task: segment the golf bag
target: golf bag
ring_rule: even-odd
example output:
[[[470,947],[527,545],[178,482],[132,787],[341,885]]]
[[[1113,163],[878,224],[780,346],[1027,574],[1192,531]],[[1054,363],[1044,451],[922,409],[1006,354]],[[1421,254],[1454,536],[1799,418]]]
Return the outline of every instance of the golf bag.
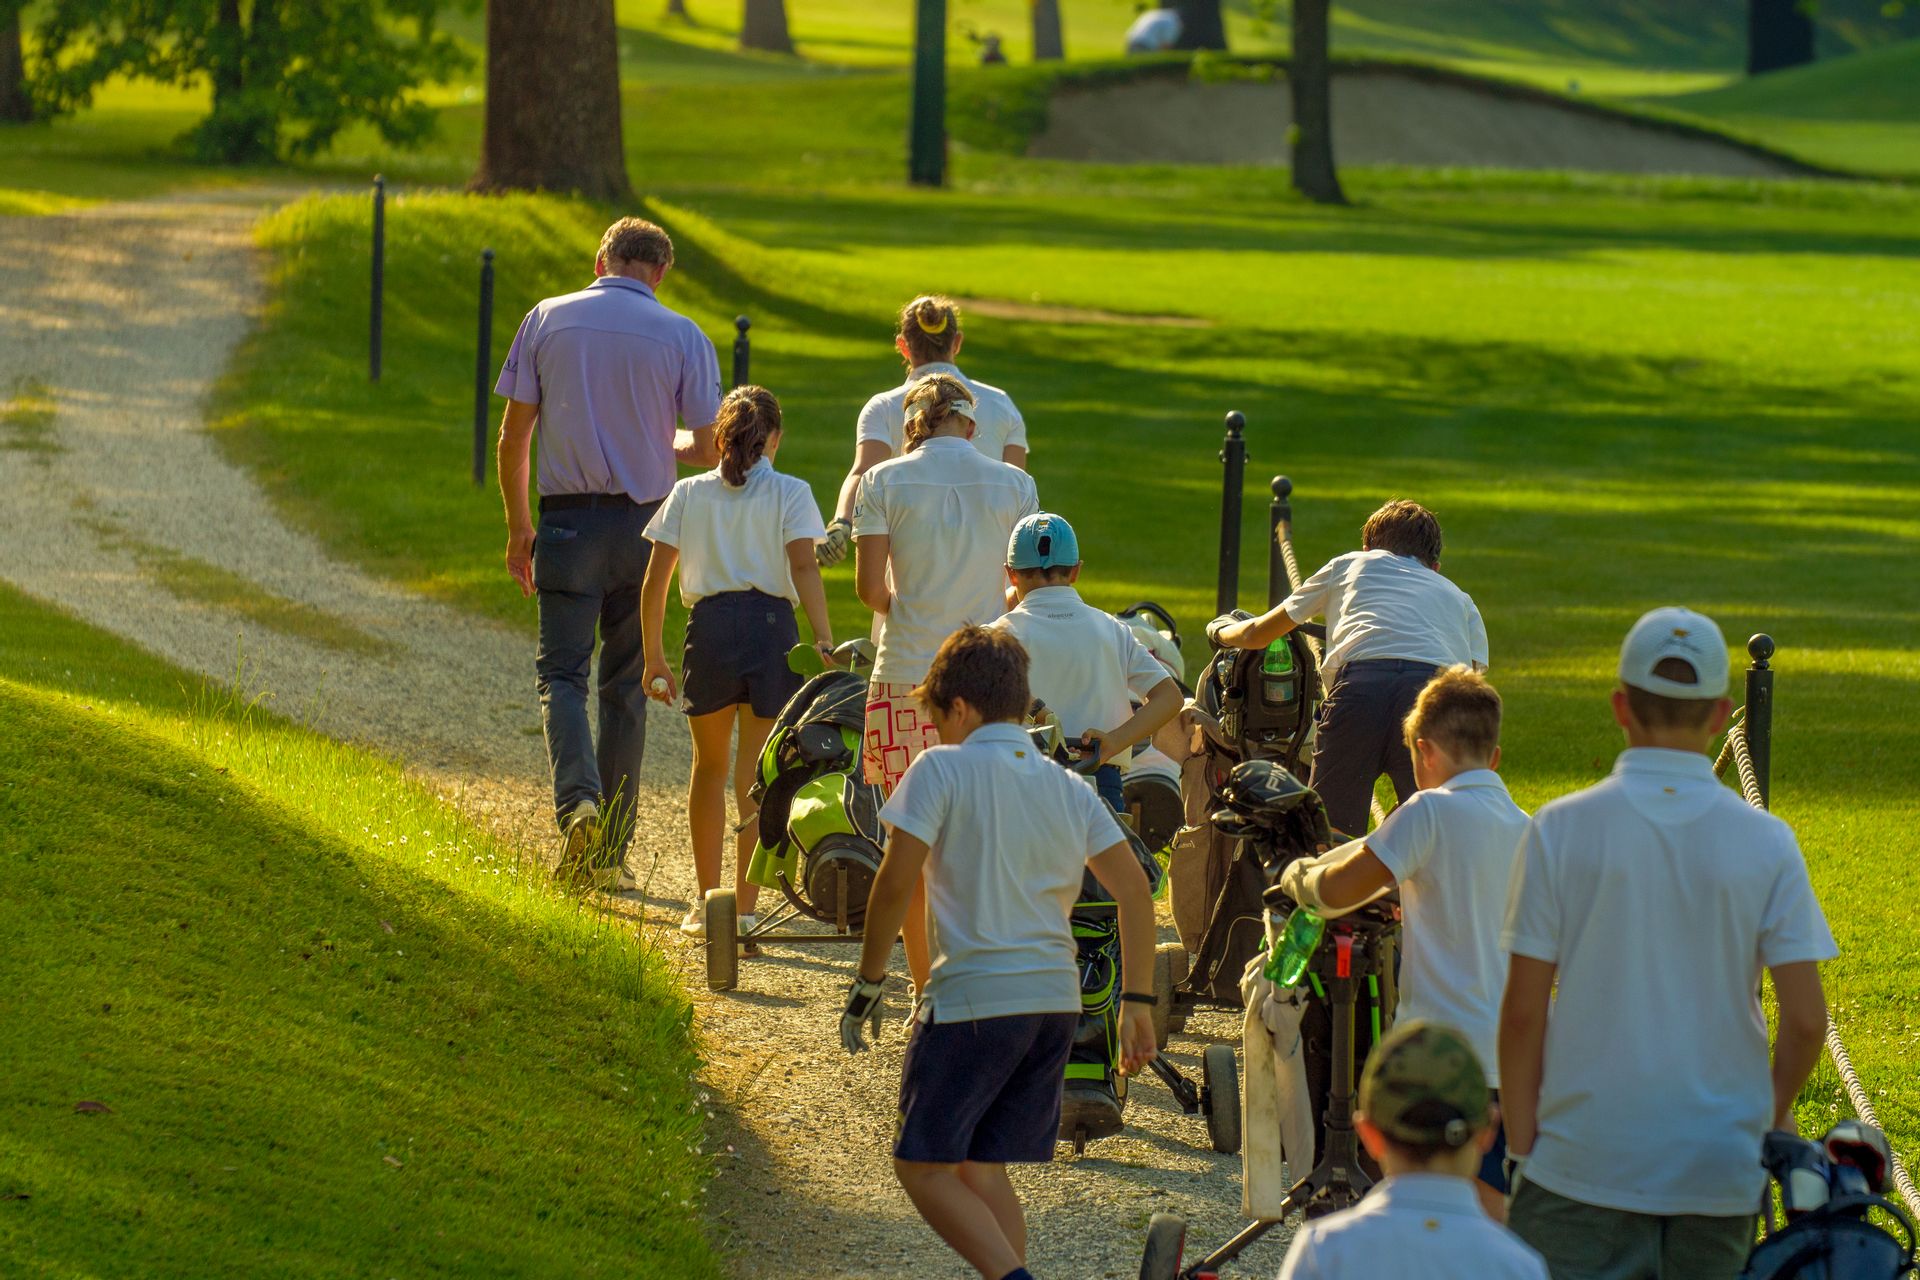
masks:
[[[881,860],[884,838],[878,814],[882,801],[879,788],[864,780],[859,766],[868,686],[865,677],[843,670],[828,670],[809,679],[781,710],[768,737],[750,795],[759,804],[757,844],[749,865],[748,879],[763,887],[779,889],[797,910],[813,919],[857,925],[863,917],[869,893]]]
[[[1176,719],[1156,734],[1152,743],[1137,747],[1124,782],[1124,805],[1144,843],[1164,860],[1173,839],[1184,822],[1185,812],[1181,794],[1181,761],[1188,753],[1184,744],[1185,735]],[[1163,666],[1187,696],[1191,694],[1184,680],[1184,663],[1178,631],[1169,613],[1153,602],[1140,602],[1114,615]]]
[[[1892,1156],[1883,1132],[1854,1119],[1837,1124],[1818,1144],[1780,1130],[1766,1135],[1760,1161],[1780,1188],[1787,1223],[1779,1230],[1770,1232],[1752,1251],[1740,1280],[1898,1280],[1916,1273],[1914,1226],[1903,1210],[1884,1196]],[[1873,1209],[1899,1227],[1899,1236],[1868,1216]]]

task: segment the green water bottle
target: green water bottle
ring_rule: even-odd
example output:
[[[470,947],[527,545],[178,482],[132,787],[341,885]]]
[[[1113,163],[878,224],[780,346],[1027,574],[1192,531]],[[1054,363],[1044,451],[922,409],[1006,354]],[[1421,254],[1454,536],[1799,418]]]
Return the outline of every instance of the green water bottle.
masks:
[[[1308,966],[1323,937],[1325,926],[1324,919],[1305,906],[1297,906],[1283,927],[1279,944],[1263,970],[1264,976],[1283,989],[1297,985],[1304,978]]]
[[[1283,636],[1266,646],[1262,659],[1262,700],[1269,706],[1280,707],[1292,703],[1297,695],[1297,682],[1292,647],[1287,637]]]

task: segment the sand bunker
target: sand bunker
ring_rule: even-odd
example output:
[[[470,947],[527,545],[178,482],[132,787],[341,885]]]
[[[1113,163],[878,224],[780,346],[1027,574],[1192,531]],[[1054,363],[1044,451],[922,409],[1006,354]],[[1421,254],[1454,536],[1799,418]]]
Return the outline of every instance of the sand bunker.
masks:
[[[1643,123],[1605,111],[1557,101],[1549,94],[1480,85],[1468,78],[1382,67],[1340,69],[1333,86],[1334,152],[1339,165],[1583,170],[1604,172],[1760,177],[1807,176],[1807,167],[1709,135]],[[1027,154],[1044,158],[1121,163],[1287,165],[1291,104],[1285,79],[1205,83],[1151,74],[1127,83],[1060,89],[1051,100],[1049,124],[1031,142]]]

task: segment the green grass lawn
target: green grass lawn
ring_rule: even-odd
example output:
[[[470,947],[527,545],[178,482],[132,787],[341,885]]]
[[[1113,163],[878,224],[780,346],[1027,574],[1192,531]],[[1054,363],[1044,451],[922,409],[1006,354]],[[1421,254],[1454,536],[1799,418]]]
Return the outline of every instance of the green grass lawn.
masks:
[[[0,1247],[9,1276],[718,1275],[695,1212],[706,1177],[685,997],[628,933],[550,894],[508,851],[381,760],[274,719],[66,616],[0,587],[0,936],[7,938],[7,1013],[0,1026],[8,1086],[0,1103]]]

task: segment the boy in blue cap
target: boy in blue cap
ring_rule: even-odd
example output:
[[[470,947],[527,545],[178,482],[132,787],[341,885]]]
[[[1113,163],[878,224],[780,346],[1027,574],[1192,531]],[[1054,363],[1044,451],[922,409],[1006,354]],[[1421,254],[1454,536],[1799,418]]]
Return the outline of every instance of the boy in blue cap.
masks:
[[[1147,740],[1178,713],[1183,700],[1177,683],[1123,622],[1083,601],[1074,587],[1082,566],[1075,531],[1061,515],[1042,512],[1018,521],[1008,543],[1007,573],[1017,605],[992,625],[1014,635],[1030,655],[1029,681],[1032,695],[1053,711],[1068,742],[1079,744],[1099,762],[1093,776],[1097,792],[1116,812],[1124,811],[1123,776],[1134,745]]]

